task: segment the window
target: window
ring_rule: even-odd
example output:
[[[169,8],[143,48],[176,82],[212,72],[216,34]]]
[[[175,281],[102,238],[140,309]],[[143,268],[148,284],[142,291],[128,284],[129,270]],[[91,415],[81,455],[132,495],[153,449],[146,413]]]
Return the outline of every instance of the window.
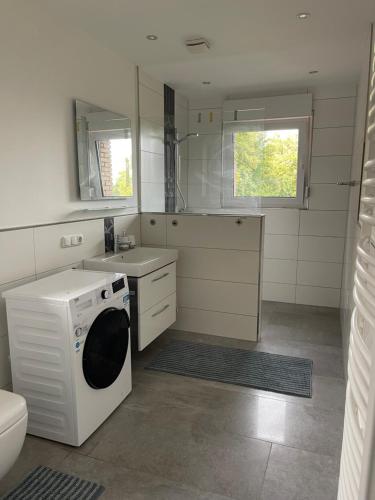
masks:
[[[132,142],[130,134],[123,130],[110,130],[106,131],[88,131],[89,142],[90,164],[92,166],[92,178],[91,183],[97,187],[101,197],[108,198],[134,198],[135,194],[132,163]]]
[[[105,197],[133,197],[133,186],[131,162],[132,146],[131,139],[118,138],[114,139],[96,140],[96,148],[101,176],[101,183],[102,195]]]
[[[305,118],[297,119],[279,119],[259,121],[249,121],[235,122],[224,124],[223,177],[223,204],[227,207],[302,207],[304,203],[304,191],[306,183],[309,152],[309,120]]]

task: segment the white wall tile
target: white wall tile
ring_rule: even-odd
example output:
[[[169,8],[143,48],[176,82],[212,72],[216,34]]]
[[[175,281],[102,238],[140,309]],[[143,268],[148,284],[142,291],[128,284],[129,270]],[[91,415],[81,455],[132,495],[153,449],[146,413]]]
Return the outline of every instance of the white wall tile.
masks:
[[[120,216],[114,218],[114,234],[121,234],[125,232],[128,235],[134,235],[136,239],[136,244],[139,245],[141,237],[140,232],[140,214],[135,214],[133,215]]]
[[[258,251],[261,243],[260,237],[261,217],[245,217],[241,218],[241,224],[237,223],[239,217],[221,216],[206,216],[198,215],[194,216],[178,215],[167,215],[167,242],[168,246],[200,247],[205,248],[217,248],[243,250],[251,250]],[[173,225],[173,221],[177,221],[177,225]]]
[[[263,300],[274,301],[278,302],[295,303],[296,301],[296,285],[290,284],[271,283],[265,282],[263,285]]]
[[[297,267],[297,284],[302,285],[308,285],[320,287],[339,288],[341,287],[342,264],[334,263],[299,261]]]
[[[189,184],[214,184],[221,187],[221,175],[222,171],[221,160],[216,160],[198,159],[196,160],[189,160],[188,165],[188,180]]]
[[[357,94],[357,89],[356,84],[343,84],[339,85],[335,84],[333,85],[329,85],[317,86],[309,89],[313,94],[314,100],[319,99],[331,99],[329,98],[335,99],[340,98],[355,97]]]
[[[257,318],[253,316],[240,315],[195,309],[182,308],[180,307],[177,314],[177,320],[173,327],[174,329],[201,333],[211,335],[240,339],[254,341],[257,339]]]
[[[187,97],[179,92],[180,91],[175,91],[175,106],[178,107],[184,108],[187,112],[189,106],[189,102]]]
[[[265,234],[276,234],[297,235],[299,230],[299,209],[262,209],[262,213],[264,213],[265,217]]]
[[[164,155],[149,152],[145,151],[141,151],[141,182],[149,182],[164,183],[164,171],[165,167],[164,162]]]
[[[141,85],[139,87],[139,107],[140,117],[147,120],[164,126],[164,99],[163,94],[160,94],[149,88]]]
[[[269,259],[278,259],[297,260],[298,236],[292,235],[274,235],[266,234],[264,240],[264,258]]]
[[[144,72],[143,70],[139,68],[139,83],[147,87],[162,96],[164,95],[164,83],[160,82]]]
[[[35,273],[34,243],[33,236],[33,229],[22,229],[18,230],[0,232],[0,253],[1,257],[0,262],[0,284],[13,281],[31,275]]]
[[[177,275],[181,277],[188,277],[232,282],[257,284],[259,277],[259,253],[234,250],[211,249],[184,247],[178,247]]]
[[[34,275],[27,278],[8,283],[0,286],[0,337],[6,336],[8,334],[7,327],[6,309],[5,300],[2,296],[2,293],[6,291],[28,283],[36,279]]]
[[[263,278],[264,282],[280,283],[289,284],[296,284],[297,260],[283,260],[281,263],[279,259],[264,259],[263,264]]]
[[[340,297],[340,289],[318,287],[306,286],[301,286],[297,285],[296,292],[296,301],[298,304],[302,304],[336,308],[339,307]]]
[[[353,132],[353,127],[342,127],[338,128],[313,129],[312,156],[317,156],[344,155],[349,156],[352,154]]]
[[[339,263],[343,262],[344,246],[345,241],[344,238],[308,236],[300,236],[299,241],[298,260],[329,262],[334,262]]]
[[[188,133],[188,112],[186,108],[179,106],[175,105],[175,126],[177,130],[177,134],[178,138],[182,138],[184,136]],[[182,151],[183,147],[187,145],[187,140],[181,144],[179,149],[180,155],[186,157],[186,154]]]
[[[189,138],[189,159],[221,159],[222,141],[220,134],[213,134],[211,135],[200,135],[199,137],[195,137]]]
[[[141,182],[141,203],[142,211],[149,212],[155,211],[158,212],[163,212],[165,209],[165,183],[155,183]]]
[[[349,188],[346,186],[340,186],[333,184],[311,184],[311,191],[309,201],[309,210],[331,210],[346,211],[348,208]]]
[[[54,225],[35,228],[34,233],[35,244],[36,274],[41,273],[56,268],[65,266],[83,259],[104,253],[104,226],[103,219],[97,219],[88,221]],[[62,236],[71,234],[82,234],[84,238],[83,244],[79,246],[64,248],[61,247],[61,240]]]
[[[335,184],[339,181],[350,179],[351,162],[352,158],[349,156],[323,156],[319,157],[313,157],[311,163],[311,172],[310,183],[333,183]]]
[[[158,247],[158,246],[165,247],[166,245],[166,217],[165,215],[149,213],[145,213],[141,215],[141,239],[142,245],[148,245]]]
[[[314,109],[314,128],[333,127],[353,126],[354,122],[356,103],[356,97],[347,97],[349,98],[325,99],[315,100],[313,105]]]
[[[347,215],[346,212],[318,211],[311,211],[303,210],[300,215],[300,235],[333,236],[344,237],[346,228],[346,219]]]
[[[180,163],[179,167],[177,171],[178,178],[180,185],[183,184],[187,186],[188,182],[188,175],[189,163],[187,159],[180,159]]]
[[[188,206],[199,208],[220,208],[221,204],[221,184],[217,185],[210,183],[195,184],[188,184]]]
[[[179,307],[198,309],[236,314],[257,316],[258,308],[258,286],[252,284],[236,283],[198,279],[184,278],[179,277],[177,280],[177,301]]]
[[[216,133],[221,134],[222,128],[222,108],[207,108],[205,109],[195,109],[189,111],[189,132],[195,132],[203,134],[214,134]]]
[[[164,155],[164,126],[159,124],[154,123],[144,119],[140,119],[140,148],[142,151],[146,151],[160,155]]]

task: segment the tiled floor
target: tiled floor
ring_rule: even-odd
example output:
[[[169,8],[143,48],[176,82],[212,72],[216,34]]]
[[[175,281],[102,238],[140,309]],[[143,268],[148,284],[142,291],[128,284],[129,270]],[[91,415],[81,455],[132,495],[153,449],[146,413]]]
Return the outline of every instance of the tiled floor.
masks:
[[[335,500],[336,496],[345,393],[338,314],[336,310],[265,302],[263,309],[263,330],[261,343],[255,344],[209,336],[168,331],[143,353],[134,357],[133,392],[105,423],[79,450],[33,437],[27,437],[23,451],[16,465],[0,485],[0,495],[14,484],[35,465],[43,464],[102,483],[106,489],[103,499],[149,500],[223,500],[227,499],[268,500]],[[307,399],[145,370],[144,365],[171,339],[175,337],[311,358],[314,362],[313,399]]]

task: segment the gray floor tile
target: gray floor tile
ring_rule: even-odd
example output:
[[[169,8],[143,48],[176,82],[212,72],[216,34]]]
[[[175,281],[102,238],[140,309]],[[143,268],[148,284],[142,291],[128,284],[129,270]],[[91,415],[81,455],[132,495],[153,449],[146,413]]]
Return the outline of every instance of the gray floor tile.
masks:
[[[342,354],[342,350],[340,347],[316,344],[310,344],[302,342],[282,341],[274,340],[270,342],[262,341],[257,344],[255,349],[260,351],[306,358],[313,360],[313,372],[315,375],[329,377],[344,378],[344,371]]]
[[[59,470],[78,476],[81,478],[94,481],[104,486],[105,490],[103,495],[99,498],[102,500],[217,500],[231,500],[230,498],[191,488],[183,484],[178,484],[161,477],[130,469],[117,465],[77,454],[73,452],[59,465]]]
[[[337,310],[291,304],[265,303],[263,309],[263,337],[260,343],[249,342],[186,332],[167,331],[141,353],[133,353],[133,392],[81,448],[73,448],[29,436],[15,467],[0,484],[0,494],[11,488],[36,465],[46,465],[101,482],[106,488],[104,499],[223,500],[240,499],[259,500],[262,489],[262,500],[332,500],[335,496],[338,474],[338,460],[341,438],[345,391]],[[313,398],[301,398],[222,383],[145,370],[144,368],[162,348],[175,338],[309,358],[313,360]]]
[[[263,397],[253,397],[232,406],[232,411],[227,420],[225,430],[237,434],[297,448],[326,455],[339,456],[341,448],[341,443],[343,424],[343,412],[300,405]]]
[[[178,408],[164,407],[158,410],[154,409],[148,412],[125,408],[112,419],[112,425],[103,435],[99,443],[90,454],[90,456],[135,470],[142,471],[209,492],[238,499],[247,498],[256,498],[260,491],[261,481],[265,471],[270,448],[268,443],[229,434],[222,431],[223,422],[221,418],[213,413],[204,413]]]
[[[261,500],[336,500],[337,496],[337,481],[339,468],[337,460],[329,457],[281,446],[273,445],[272,448],[261,496]]]

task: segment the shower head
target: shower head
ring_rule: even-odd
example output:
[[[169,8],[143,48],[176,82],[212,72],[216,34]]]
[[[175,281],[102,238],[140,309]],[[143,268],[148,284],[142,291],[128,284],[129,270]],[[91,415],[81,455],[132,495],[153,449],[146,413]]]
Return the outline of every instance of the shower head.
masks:
[[[190,136],[198,137],[199,135],[198,133],[194,132],[187,134],[181,138],[179,139],[175,139],[173,142],[173,144],[178,145],[183,142],[187,140]]]

